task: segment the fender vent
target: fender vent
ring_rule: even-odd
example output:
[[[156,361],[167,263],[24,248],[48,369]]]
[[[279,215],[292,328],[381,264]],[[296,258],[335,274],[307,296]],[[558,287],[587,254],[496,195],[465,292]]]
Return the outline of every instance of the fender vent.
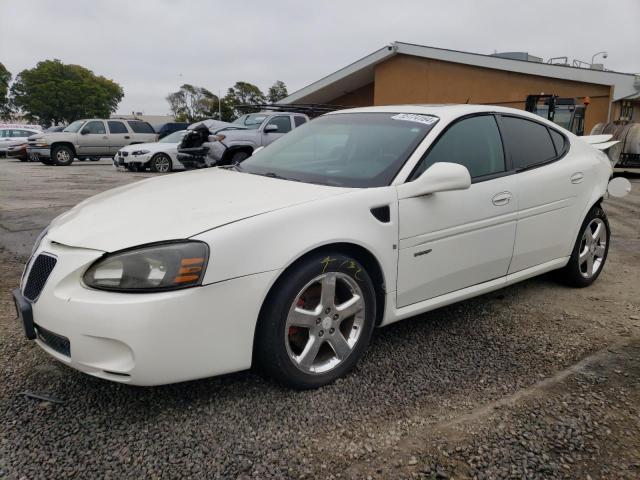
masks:
[[[30,301],[35,302],[39,296],[53,269],[57,262],[55,257],[45,254],[40,254],[33,262],[27,277],[24,289],[23,294]]]
[[[373,216],[379,221],[383,223],[390,223],[390,207],[387,205],[384,206],[376,207],[370,210]]]

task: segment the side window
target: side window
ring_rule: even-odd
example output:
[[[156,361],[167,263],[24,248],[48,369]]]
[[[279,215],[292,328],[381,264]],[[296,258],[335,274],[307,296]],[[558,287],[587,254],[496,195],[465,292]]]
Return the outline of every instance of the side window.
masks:
[[[156,133],[151,125],[146,122],[140,121],[128,121],[128,123],[131,128],[135,133],[152,134]]]
[[[104,127],[104,122],[100,121],[88,121],[83,128],[83,130],[87,130],[91,134],[106,134],[105,125]]]
[[[556,151],[547,127],[538,123],[524,119],[515,117],[503,116],[501,119],[501,126],[507,151],[510,152],[513,167],[517,170],[525,169],[540,164],[544,163],[556,157]]]
[[[125,134],[129,132],[123,122],[117,121],[109,121],[107,122],[110,133],[115,134]]]
[[[565,145],[565,137],[558,132],[552,129],[549,129],[556,151],[556,154],[559,155],[564,151]]]
[[[306,123],[306,118],[301,116],[295,116],[294,119],[295,127],[298,127],[305,123]]]
[[[431,148],[411,177],[411,181],[418,177],[433,164],[439,162],[446,162],[457,163],[467,167],[472,178],[481,177],[506,171],[504,156],[500,134],[495,119],[492,115],[483,115],[464,119],[452,125],[436,140],[436,144]]]
[[[277,116],[272,118],[268,122],[268,124],[273,124],[278,126],[278,133],[286,133],[291,131],[291,122],[290,117],[286,116]]]

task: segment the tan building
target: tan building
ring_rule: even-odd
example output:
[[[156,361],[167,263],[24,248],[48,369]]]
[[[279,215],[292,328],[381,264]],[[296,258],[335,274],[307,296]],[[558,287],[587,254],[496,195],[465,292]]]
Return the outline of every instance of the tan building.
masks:
[[[640,121],[640,77],[629,74],[557,64],[543,63],[541,58],[519,53],[485,55],[435,48],[399,42],[395,42],[291,94],[279,103],[316,103],[350,106],[387,105],[389,104],[466,103],[500,105],[524,109],[527,95],[543,93],[575,98],[577,104],[582,104],[586,96],[590,98],[585,117],[586,135],[596,123],[624,119],[631,115],[635,121]]]

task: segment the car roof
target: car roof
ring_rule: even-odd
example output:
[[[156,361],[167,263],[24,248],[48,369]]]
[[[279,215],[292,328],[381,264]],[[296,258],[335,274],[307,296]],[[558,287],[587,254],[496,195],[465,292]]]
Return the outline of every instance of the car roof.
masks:
[[[535,114],[519,109],[490,105],[460,104],[402,104],[400,105],[395,105],[364,107],[338,110],[329,113],[326,115],[334,115],[344,113],[402,113],[432,115],[446,121],[452,120],[458,117],[470,114],[487,112],[511,114],[529,118],[558,128],[557,125]]]

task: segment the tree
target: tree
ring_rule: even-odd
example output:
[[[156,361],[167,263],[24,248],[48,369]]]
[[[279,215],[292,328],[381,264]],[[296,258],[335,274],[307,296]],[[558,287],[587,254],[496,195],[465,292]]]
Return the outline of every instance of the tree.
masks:
[[[8,95],[9,89],[9,84],[11,80],[12,76],[10,72],[6,69],[2,63],[0,63],[0,118],[5,118],[9,119],[13,113],[11,104],[10,99]]]
[[[231,117],[235,118],[246,112],[236,108],[240,105],[254,105],[264,103],[266,100],[265,96],[259,88],[251,83],[239,81],[233,87],[229,88],[223,101],[229,111]]]
[[[278,80],[269,88],[267,96],[269,103],[275,103],[284,98],[288,96],[287,88],[284,82],[280,80]]]
[[[199,87],[188,84],[180,86],[180,90],[169,94],[166,98],[177,121],[195,122],[207,118],[218,118],[219,98],[210,91],[203,87]]]
[[[56,59],[39,62],[33,69],[24,70],[18,74],[10,90],[14,105],[23,111],[28,119],[47,125],[60,122],[68,123],[77,119],[91,117],[105,118],[115,111],[124,94],[122,87],[112,80],[96,75],[90,70],[78,65],[66,64]]]

